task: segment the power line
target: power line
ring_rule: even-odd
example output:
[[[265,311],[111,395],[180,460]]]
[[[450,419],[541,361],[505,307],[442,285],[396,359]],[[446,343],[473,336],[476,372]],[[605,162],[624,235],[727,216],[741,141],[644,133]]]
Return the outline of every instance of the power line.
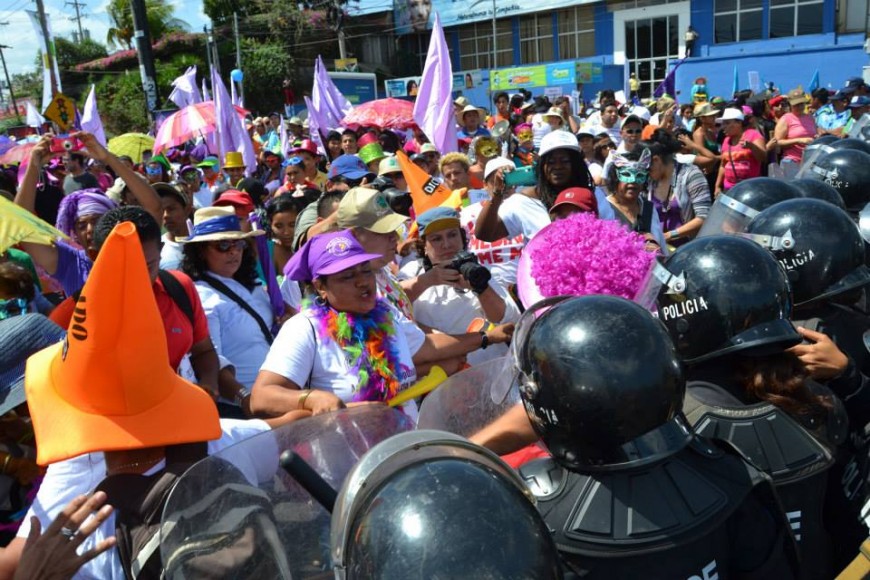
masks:
[[[74,20],[77,22],[78,31],[79,35],[79,42],[83,42],[85,38],[83,32],[81,21],[81,14],[79,8],[87,6],[83,3],[76,0],[65,0],[65,6],[71,5],[74,6],[76,14],[75,18],[70,18],[71,21]]]

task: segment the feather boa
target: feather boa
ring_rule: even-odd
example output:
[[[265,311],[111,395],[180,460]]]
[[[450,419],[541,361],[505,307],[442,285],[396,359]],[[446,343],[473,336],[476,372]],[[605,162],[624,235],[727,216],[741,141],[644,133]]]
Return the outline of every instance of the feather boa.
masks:
[[[360,315],[337,311],[328,305],[307,301],[304,307],[316,323],[321,340],[330,339],[337,343],[345,353],[351,367],[351,374],[357,378],[357,385],[354,391],[353,401],[386,401],[397,395],[400,385],[396,372],[400,364],[399,348],[394,337],[396,332],[390,307],[386,300],[379,298],[374,309],[366,315]]]

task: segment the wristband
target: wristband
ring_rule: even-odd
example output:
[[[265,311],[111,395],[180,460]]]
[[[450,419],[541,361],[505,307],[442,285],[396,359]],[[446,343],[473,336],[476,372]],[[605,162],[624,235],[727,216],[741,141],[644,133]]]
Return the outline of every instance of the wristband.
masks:
[[[679,238],[679,234],[677,230],[675,229],[670,231],[670,235],[672,240],[677,239]]]
[[[236,401],[240,406],[246,397],[250,396],[250,391],[245,388],[240,388],[236,393],[234,397],[235,403]]]
[[[297,400],[297,406],[301,409],[305,409],[305,402],[310,395],[312,391],[309,389]]]
[[[481,343],[480,348],[481,350],[485,350],[489,345],[489,339],[487,333],[484,331],[480,331],[481,339]]]

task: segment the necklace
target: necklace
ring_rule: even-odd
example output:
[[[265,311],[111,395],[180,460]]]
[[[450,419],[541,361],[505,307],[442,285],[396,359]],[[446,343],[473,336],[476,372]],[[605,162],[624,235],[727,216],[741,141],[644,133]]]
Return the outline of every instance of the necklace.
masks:
[[[316,321],[321,338],[334,340],[341,348],[347,357],[351,375],[357,378],[352,401],[387,401],[398,393],[400,385],[396,372],[401,368],[399,350],[394,336],[396,332],[389,304],[384,298],[379,298],[375,307],[370,313],[363,315],[335,311],[328,303],[307,302],[303,304],[303,308],[311,313],[312,319]]]

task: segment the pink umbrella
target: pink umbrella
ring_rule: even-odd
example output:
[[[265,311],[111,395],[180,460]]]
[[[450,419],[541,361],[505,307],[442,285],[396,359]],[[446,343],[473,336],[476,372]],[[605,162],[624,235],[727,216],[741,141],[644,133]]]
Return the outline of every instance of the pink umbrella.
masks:
[[[35,142],[31,142],[13,146],[0,156],[0,164],[14,164],[21,163],[27,159],[29,159],[30,152],[36,144]]]
[[[159,129],[156,136],[153,151],[156,154],[165,149],[181,145],[187,141],[214,131],[216,125],[214,101],[205,101],[182,108],[165,119]],[[247,115],[248,111],[236,105],[236,110],[242,120]]]
[[[392,98],[371,101],[355,106],[351,112],[345,116],[341,123],[354,129],[360,127],[376,127],[380,129],[407,129],[416,126],[413,116],[413,102]]]

